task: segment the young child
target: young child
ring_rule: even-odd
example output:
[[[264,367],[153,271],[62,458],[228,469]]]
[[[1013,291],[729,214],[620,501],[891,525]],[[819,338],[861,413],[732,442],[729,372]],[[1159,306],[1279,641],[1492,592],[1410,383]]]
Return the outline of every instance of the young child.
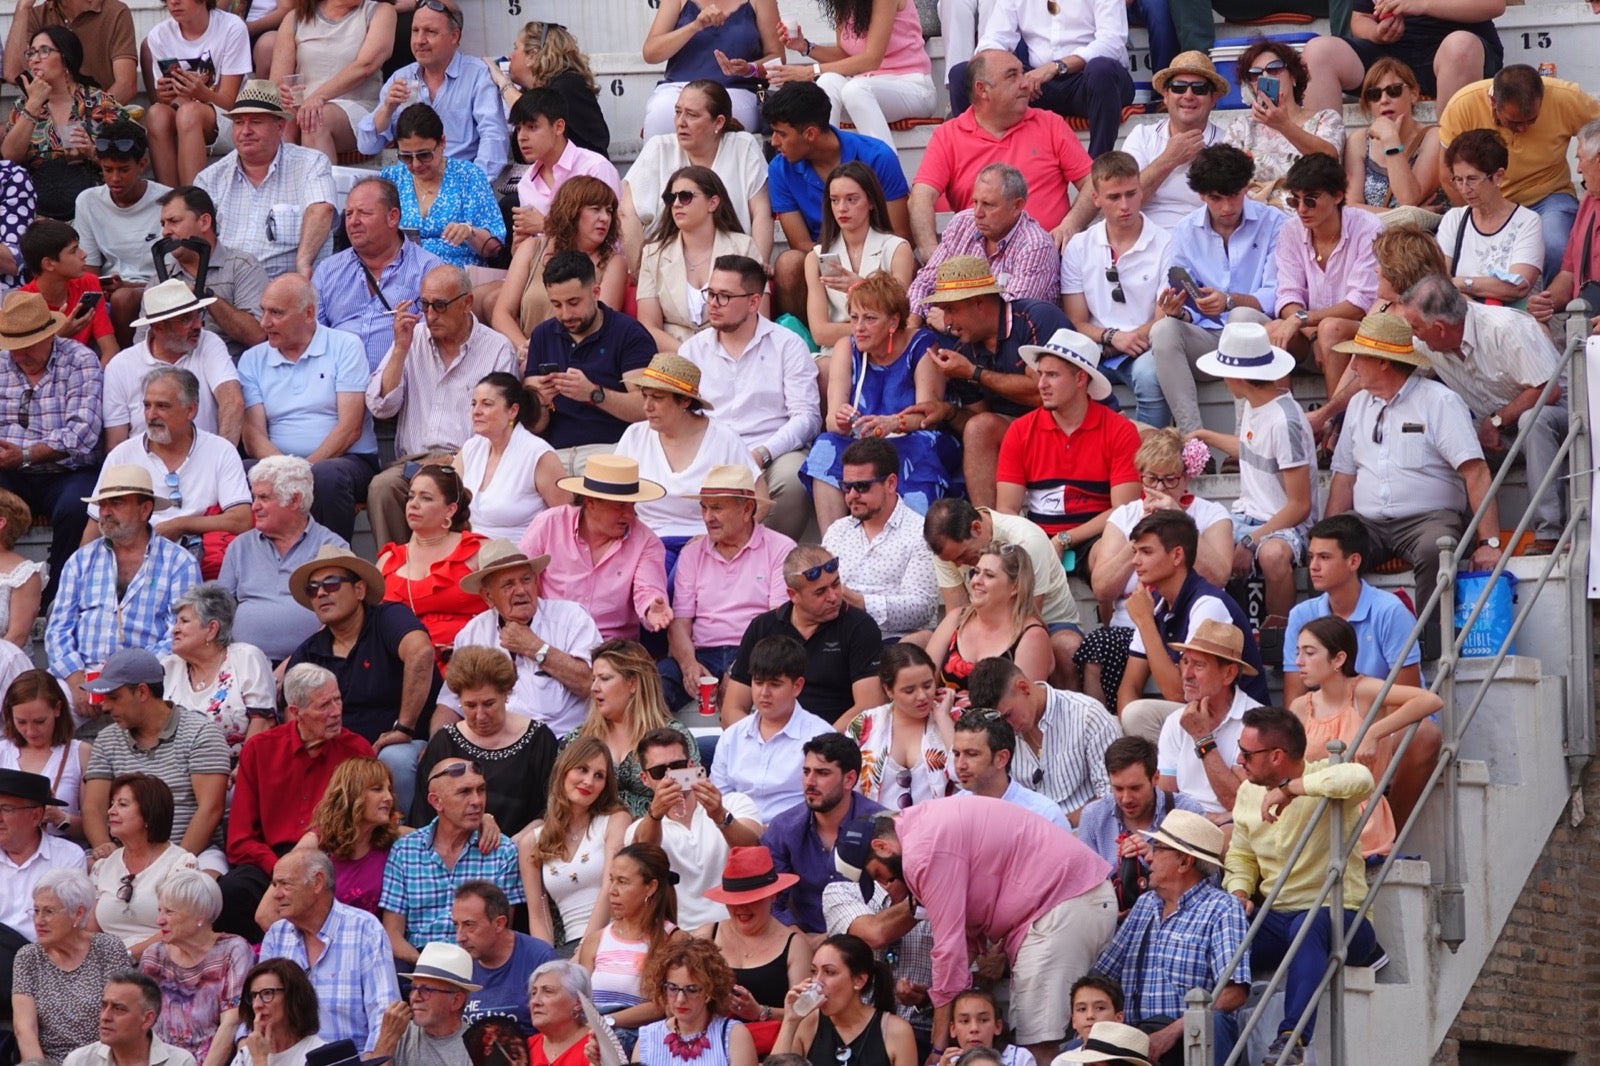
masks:
[[[832,725],[797,704],[805,683],[804,674],[809,662],[805,648],[794,638],[776,633],[757,642],[750,654],[752,713],[723,732],[718,751],[727,754],[713,763],[711,782],[722,792],[740,792],[756,803],[761,820],[767,824],[778,814],[804,800],[801,787],[802,745],[812,737],[835,731]]]
[[[1295,601],[1294,568],[1305,550],[1305,531],[1315,519],[1316,442],[1307,416],[1289,392],[1278,384],[1296,365],[1290,353],[1271,345],[1265,327],[1255,323],[1231,323],[1224,327],[1217,350],[1198,357],[1196,368],[1224,380],[1232,396],[1241,401],[1237,437],[1200,428],[1191,436],[1239,460],[1240,493],[1233,507],[1236,549],[1233,569],[1235,576],[1246,576],[1254,563],[1265,579],[1266,624],[1262,628],[1264,646],[1274,634],[1281,649],[1282,632]]]
[[[1034,1060],[1028,1049],[1012,1044],[1001,1048],[1001,1039],[1005,1026],[996,1000],[990,992],[980,989],[970,989],[958,995],[951,1005],[950,1042],[941,1059],[940,1066],[955,1066],[972,1048],[994,1049],[1000,1066],[1032,1066]]]
[[[96,350],[103,367],[117,352],[118,348],[102,289],[96,276],[86,272],[86,258],[79,244],[78,234],[71,225],[54,219],[42,218],[35,221],[22,236],[20,246],[25,266],[31,279],[22,289],[41,294],[50,310],[66,315],[67,321],[60,334]],[[85,304],[86,297],[93,302],[91,306]]]
[[[1079,979],[1071,988],[1072,1023],[1076,1038],[1062,1049],[1070,1050],[1082,1047],[1095,1023],[1105,1021],[1123,1022],[1124,995],[1119,982],[1112,978],[1091,973]]]

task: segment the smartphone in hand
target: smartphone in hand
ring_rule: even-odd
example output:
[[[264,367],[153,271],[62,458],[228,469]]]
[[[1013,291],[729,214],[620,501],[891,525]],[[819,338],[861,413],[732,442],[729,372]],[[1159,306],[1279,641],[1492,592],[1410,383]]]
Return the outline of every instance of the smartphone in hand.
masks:
[[[1183,289],[1189,299],[1198,305],[1201,295],[1199,288],[1185,267],[1175,265],[1169,269],[1168,279],[1171,287]]]
[[[73,314],[74,317],[85,312],[91,312],[98,307],[104,297],[103,292],[91,291],[83,294]]]
[[[1257,89],[1261,95],[1271,100],[1274,105],[1280,104],[1280,83],[1276,77],[1264,76],[1257,80]]]

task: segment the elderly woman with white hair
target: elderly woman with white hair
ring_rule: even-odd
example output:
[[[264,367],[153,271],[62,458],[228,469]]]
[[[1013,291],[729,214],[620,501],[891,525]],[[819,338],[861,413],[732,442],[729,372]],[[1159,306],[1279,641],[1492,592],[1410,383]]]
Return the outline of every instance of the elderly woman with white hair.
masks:
[[[569,960],[551,960],[538,967],[530,977],[528,989],[530,1019],[537,1032],[529,1040],[529,1066],[588,1066],[586,1051],[590,1030],[584,1018],[582,1003],[592,997],[589,974],[580,964]]]
[[[314,559],[322,546],[349,547],[344,539],[311,518],[314,482],[310,464],[302,457],[281,455],[264,458],[249,470],[254,528],[238,536],[228,547],[217,581],[237,600],[233,631],[235,639],[258,647],[274,665],[282,661],[321,626],[315,615],[295,601],[288,588],[290,575],[300,566]]]
[[[174,600],[173,651],[164,658],[164,697],[175,707],[201,712],[217,724],[228,741],[236,765],[244,740],[276,724],[274,679],[270,662],[258,647],[232,639],[237,603],[232,593],[219,583],[209,582],[192,587]]]
[[[215,879],[197,870],[177,870],[157,889],[159,941],[144,951],[138,968],[156,981],[162,992],[162,1005],[154,1033],[167,1044],[187,1051],[203,1063],[224,1018],[237,1010],[247,974],[256,960],[253,949],[242,937],[215,932],[214,924],[222,909],[222,893]]]
[[[73,1050],[98,1040],[98,1022],[102,992],[110,974],[129,967],[133,960],[120,939],[110,934],[91,932],[87,925],[95,903],[95,889],[86,874],[75,868],[56,868],[44,874],[33,891],[33,924],[36,941],[18,950],[13,971],[12,1026],[21,1059],[45,1057],[60,1062]]]

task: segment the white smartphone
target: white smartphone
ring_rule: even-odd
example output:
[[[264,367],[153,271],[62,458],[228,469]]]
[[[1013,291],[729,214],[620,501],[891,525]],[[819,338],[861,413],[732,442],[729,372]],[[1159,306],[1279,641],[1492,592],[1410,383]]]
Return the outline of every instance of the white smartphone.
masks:
[[[819,269],[822,274],[836,275],[844,273],[839,253],[819,253]]]
[[[682,790],[686,792],[690,791],[696,782],[705,778],[705,769],[700,766],[693,766],[680,770],[674,769],[668,770],[668,777],[677,782]]]

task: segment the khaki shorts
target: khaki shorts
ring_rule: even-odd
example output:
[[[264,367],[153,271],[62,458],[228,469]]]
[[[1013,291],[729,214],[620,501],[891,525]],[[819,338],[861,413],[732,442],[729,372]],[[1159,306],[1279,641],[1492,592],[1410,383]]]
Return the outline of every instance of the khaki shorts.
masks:
[[[1083,895],[1062,902],[1035,921],[1022,942],[1013,969],[1010,1014],[1015,1034],[1015,1043],[1025,1046],[1061,1042],[1070,1030],[1072,1009],[1069,991],[1073,983],[1088,973],[1099,953],[1116,932],[1117,906],[1114,892],[1108,880]]]

